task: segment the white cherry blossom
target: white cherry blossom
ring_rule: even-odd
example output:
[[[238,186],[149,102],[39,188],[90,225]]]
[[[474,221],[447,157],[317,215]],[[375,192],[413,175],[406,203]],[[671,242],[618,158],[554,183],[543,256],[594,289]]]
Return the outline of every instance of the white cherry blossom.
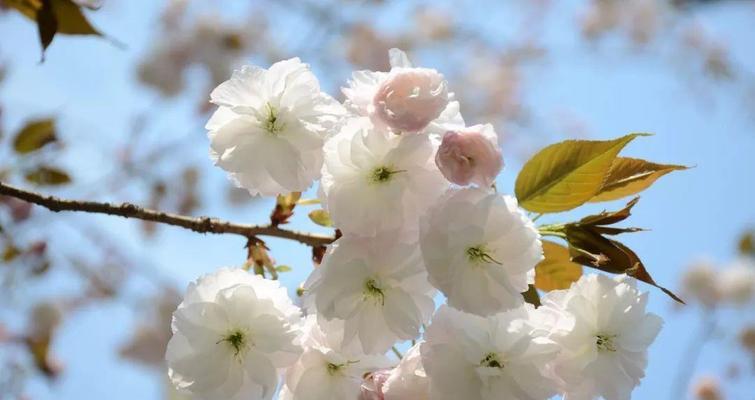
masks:
[[[422,342],[419,342],[407,351],[400,362],[390,373],[382,388],[383,395],[385,400],[429,400],[429,380],[422,364],[420,349]]]
[[[309,315],[305,321],[302,336],[302,343],[304,351],[300,359],[291,367],[287,371],[285,377],[285,393],[280,396],[281,400],[291,399],[306,400],[356,399],[360,394],[363,377],[367,373],[389,366],[391,361],[383,355],[365,355],[358,346],[341,347],[340,339],[343,335],[343,321],[335,320],[327,321],[314,315]]]
[[[277,388],[279,369],[293,364],[302,350],[296,342],[301,318],[299,309],[293,305],[286,292],[277,281],[268,280],[239,269],[222,269],[214,273],[203,276],[189,286],[183,301],[174,313],[172,325],[173,335],[168,344],[166,355],[170,378],[177,389],[198,399],[208,400],[223,399],[237,400],[248,399],[271,399]]]
[[[636,280],[622,275],[613,279],[601,274],[589,274],[576,281],[569,290],[550,291],[542,298],[543,306],[537,311],[548,312],[552,315],[560,315],[551,326],[550,338],[560,345],[561,350],[553,365],[553,371],[560,380],[566,400],[587,400],[602,397],[608,400],[627,400],[631,398],[631,392],[640,382],[647,364],[647,349],[660,331],[662,324],[661,318],[646,311],[647,293],[641,294],[636,287]]]
[[[529,323],[530,315],[534,310],[529,304],[519,308],[487,317],[481,317],[443,306],[437,311],[425,334],[425,340],[420,349],[423,365],[429,380],[430,398],[434,400],[496,400],[500,399],[523,400],[545,400],[556,394],[555,382],[547,377],[547,363],[556,356],[558,349],[557,345],[544,336],[544,332]]]
[[[524,215],[513,197],[499,195],[483,189],[467,188],[450,191],[422,218],[420,229],[420,244],[430,283],[446,295],[449,305],[461,310],[480,315],[488,315],[520,306],[523,301],[522,294],[534,280],[534,267],[542,258],[542,247],[538,233],[531,220]]]
[[[428,321],[434,308],[433,296],[435,291],[427,282],[426,274],[415,243],[406,243],[399,235],[388,234],[377,237],[367,238],[344,236],[334,243],[332,248],[325,256],[321,265],[310,277],[305,285],[306,294],[321,318],[344,320],[343,346],[348,346],[357,339],[366,353],[384,353],[398,340],[410,340],[416,338],[422,325]]]
[[[419,217],[433,201],[443,193],[449,185],[435,165],[434,156],[437,146],[436,141],[425,135],[396,136],[377,130],[365,119],[353,119],[336,135],[325,144],[325,163],[322,173],[320,192],[324,205],[337,227],[346,233],[367,236],[390,230],[416,230]]]
[[[307,189],[319,176],[323,160],[322,149],[325,139],[337,124],[344,111],[341,105],[328,95],[320,91],[319,83],[306,64],[301,63],[298,57],[275,63],[267,70],[252,66],[246,66],[234,72],[231,78],[214,89],[210,100],[219,107],[207,123],[211,157],[217,165],[226,171],[237,185],[246,189],[252,194],[273,195]]]

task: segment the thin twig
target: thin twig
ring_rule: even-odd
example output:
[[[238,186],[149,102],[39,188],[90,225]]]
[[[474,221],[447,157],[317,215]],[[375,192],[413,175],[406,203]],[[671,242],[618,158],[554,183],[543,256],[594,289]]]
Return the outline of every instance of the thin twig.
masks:
[[[52,196],[48,196],[16,187],[0,182],[0,194],[29,202],[46,208],[54,212],[67,211],[74,211],[118,216],[126,218],[132,218],[181,227],[200,233],[223,234],[234,234],[249,238],[256,236],[267,236],[293,240],[311,246],[327,245],[336,239],[332,236],[289,230],[270,225],[255,225],[239,224],[211,217],[193,217],[148,209],[129,203],[122,203],[118,204],[103,202],[68,200]]]

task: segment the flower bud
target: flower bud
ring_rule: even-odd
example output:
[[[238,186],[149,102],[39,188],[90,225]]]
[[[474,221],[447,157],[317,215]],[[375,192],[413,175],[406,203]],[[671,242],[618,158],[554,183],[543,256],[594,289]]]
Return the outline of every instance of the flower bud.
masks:
[[[422,130],[442,113],[448,103],[449,99],[447,84],[442,75],[435,70],[422,68],[400,68],[392,71],[390,76],[384,81],[375,94],[373,101],[375,116],[382,122],[398,133],[405,132],[416,132]]]
[[[361,387],[361,392],[358,400],[384,400],[383,385],[390,375],[391,369],[382,369],[366,374]]]
[[[497,142],[497,136],[490,124],[469,127],[463,130],[447,132],[444,136],[440,147],[436,155],[436,164],[444,176],[450,181],[459,185],[467,185],[473,182],[481,187],[490,187],[503,166],[503,162],[500,148]]]

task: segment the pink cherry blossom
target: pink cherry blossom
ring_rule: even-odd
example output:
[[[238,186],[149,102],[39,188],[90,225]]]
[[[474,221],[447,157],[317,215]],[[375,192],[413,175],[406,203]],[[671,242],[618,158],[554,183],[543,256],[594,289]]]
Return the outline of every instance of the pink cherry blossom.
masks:
[[[490,187],[503,166],[501,150],[498,144],[498,138],[491,124],[473,126],[457,131],[450,131],[445,134],[440,147],[436,155],[436,163],[442,173],[449,181],[462,186],[474,183],[482,187]]]
[[[435,70],[423,68],[394,68],[387,79],[380,86],[375,94],[373,102],[375,117],[395,131],[396,133],[420,131],[438,117],[448,104],[449,96],[446,82],[441,74]]]

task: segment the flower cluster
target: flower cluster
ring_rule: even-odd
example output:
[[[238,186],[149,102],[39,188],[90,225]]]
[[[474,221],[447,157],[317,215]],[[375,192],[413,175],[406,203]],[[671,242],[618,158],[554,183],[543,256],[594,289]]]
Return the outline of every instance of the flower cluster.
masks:
[[[662,326],[658,317],[645,311],[647,296],[638,292],[633,278],[585,275],[568,290],[548,292],[540,309],[524,302],[523,294],[534,281],[535,267],[544,257],[538,230],[513,197],[497,193],[494,180],[504,165],[498,137],[491,125],[466,126],[443,74],[433,69],[414,67],[403,52],[392,49],[389,72],[357,71],[344,89],[344,105],[321,92],[316,78],[299,59],[284,60],[266,69],[245,66],[212,92],[212,102],[220,106],[208,123],[212,159],[240,186],[255,194],[273,195],[305,190],[318,180],[321,203],[342,235],[330,245],[322,261],[305,282],[301,310],[292,304],[279,284],[240,270],[220,270],[191,285],[173,317],[173,335],[166,355],[174,386],[201,399],[271,399],[319,400],[324,399],[404,400],[439,399],[546,399],[560,393],[572,399],[627,399],[644,374],[646,351]],[[385,355],[400,342],[420,340],[397,362]],[[446,304],[435,304],[442,293]]]

